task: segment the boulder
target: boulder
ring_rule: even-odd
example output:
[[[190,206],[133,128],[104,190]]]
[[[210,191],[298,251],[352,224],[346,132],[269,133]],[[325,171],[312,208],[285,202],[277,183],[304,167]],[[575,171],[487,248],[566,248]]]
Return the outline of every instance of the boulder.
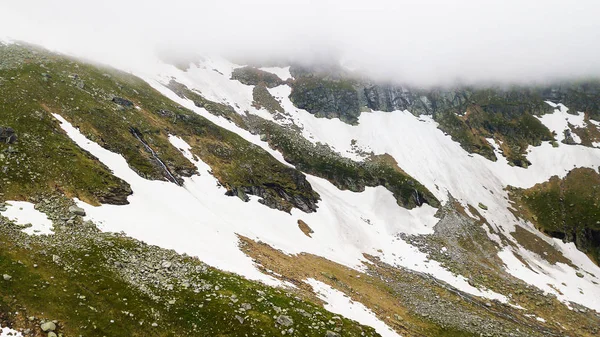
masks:
[[[15,131],[10,127],[4,127],[0,126],[0,143],[12,144],[16,142],[17,138]]]
[[[56,324],[50,321],[49,322],[45,322],[40,325],[40,328],[45,332],[53,331],[56,330]]]
[[[86,214],[85,210],[77,206],[74,205],[69,207],[69,212],[75,215],[83,216],[87,215]]]
[[[291,317],[284,315],[279,315],[281,316],[277,317],[276,322],[280,325],[284,326],[285,327],[289,327],[293,325],[293,321]]]
[[[134,103],[124,98],[118,97],[117,98],[116,96],[112,98],[112,102],[127,108],[130,108],[134,106]]]

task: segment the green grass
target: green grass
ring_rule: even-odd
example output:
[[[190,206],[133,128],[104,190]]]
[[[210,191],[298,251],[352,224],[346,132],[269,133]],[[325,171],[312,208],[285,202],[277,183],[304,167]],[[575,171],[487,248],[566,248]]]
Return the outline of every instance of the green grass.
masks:
[[[457,113],[464,113],[453,108],[438,112],[434,116],[441,129],[451,135],[454,140],[460,143],[465,150],[472,153],[477,153],[493,161],[497,159],[491,146],[485,138],[491,138],[502,144],[501,148],[504,155],[510,163],[517,166],[526,167],[532,164],[526,159],[526,151],[529,145],[538,146],[544,141],[553,141],[554,137],[551,133],[534,115],[542,114],[550,111],[550,107],[535,93],[526,90],[514,89],[506,92],[499,90],[485,89],[487,90],[476,90],[469,98],[470,102],[465,109],[467,112],[465,116],[458,116]]]
[[[268,111],[272,113],[278,112],[283,113],[284,111],[283,107],[280,104],[269,92],[264,84],[258,84],[253,89],[253,104],[257,109],[264,108]]]
[[[260,119],[256,119],[253,125],[258,128],[259,133],[266,135],[269,143],[283,154],[285,159],[304,172],[327,179],[340,189],[349,190],[357,192],[364,191],[366,186],[383,186],[392,192],[399,205],[410,209],[423,203],[427,203],[435,207],[439,206],[439,202],[431,192],[416,180],[399,169],[395,164],[385,160],[369,160],[362,162],[357,162],[340,156],[321,144],[315,145],[298,135],[292,133],[277,124]]]
[[[0,69],[0,77],[7,79],[0,87],[0,125],[12,127],[20,139],[14,144],[0,144],[0,167],[4,173],[0,185],[0,192],[4,194],[4,199],[23,199],[30,195],[52,191],[58,189],[69,195],[94,203],[111,198],[123,199],[130,193],[128,184],[112,175],[108,169],[93,157],[79,148],[64,135],[57,121],[44,110],[44,98],[55,100],[55,94],[50,92],[53,86],[43,81],[41,73],[47,71],[38,65],[26,64],[22,68]]]
[[[59,320],[58,331],[69,336],[279,336],[282,328],[276,324],[276,317],[283,313],[293,319],[295,332],[287,335],[296,336],[324,336],[326,331],[340,328],[344,336],[375,336],[373,329],[365,327],[347,319],[333,320],[334,315],[316,304],[303,300],[284,290],[273,288],[212,268],[193,258],[178,256],[174,252],[147,245],[129,238],[98,232],[92,229],[62,230],[52,237],[31,238],[11,225],[0,221],[0,273],[12,276],[10,281],[0,280],[0,310],[14,326],[39,331],[39,320]],[[179,266],[180,274],[172,275],[148,265],[144,274],[139,271],[150,262],[167,258]],[[239,309],[242,303],[251,303],[252,309],[243,312]],[[147,281],[140,281],[140,275],[148,275]],[[245,318],[241,324],[235,315]],[[30,315],[36,317],[35,321],[29,322]],[[309,327],[318,322],[318,328]],[[283,311],[278,313],[275,305]],[[132,256],[139,262],[132,262]],[[164,285],[171,284],[173,289]]]
[[[542,231],[569,242],[574,242],[579,249],[589,254],[596,263],[600,263],[600,176],[595,170],[587,168],[578,168],[569,172],[565,178],[552,177],[549,181],[526,190],[518,192],[520,203],[526,206],[529,211],[533,216],[533,220]]]
[[[108,149],[123,155],[132,169],[144,178],[165,180],[167,174],[143,145],[130,131],[134,127],[176,177],[189,176],[197,170],[167,139],[170,134],[181,136],[193,146],[193,152],[210,166],[214,174],[224,186],[234,193],[239,190],[260,195],[268,206],[288,211],[301,203],[310,207],[303,210],[311,211],[319,198],[301,172],[280,163],[263,149],[248,142],[241,137],[170,101],[137,77],[110,69],[82,63],[42,51],[33,52],[28,47],[0,47],[8,55],[21,54],[23,61],[13,67],[0,70],[0,77],[15,79],[3,82],[0,125],[14,127],[20,139],[15,149],[22,149],[27,156],[17,157],[9,164],[11,188],[1,187],[8,195],[24,198],[40,189],[65,189],[69,194],[85,196],[93,201],[99,199],[98,195],[107,194],[111,191],[127,191],[127,185],[113,177],[87,154],[77,148],[60,130],[50,113],[58,113],[80,129],[83,134]],[[131,101],[136,107],[125,108],[110,100],[115,96]],[[44,181],[35,181],[23,168],[24,164]],[[212,102],[205,102],[212,109],[224,107]]]
[[[232,79],[237,80],[246,85],[252,85],[256,86],[261,84],[269,88],[275,87],[284,83],[277,75],[253,67],[245,66],[247,67],[236,68],[232,73]]]

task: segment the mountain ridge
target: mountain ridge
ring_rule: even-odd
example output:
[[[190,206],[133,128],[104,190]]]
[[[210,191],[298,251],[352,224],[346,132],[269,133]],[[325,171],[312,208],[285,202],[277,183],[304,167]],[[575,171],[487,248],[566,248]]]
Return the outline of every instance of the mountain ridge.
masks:
[[[471,336],[481,333],[500,336],[591,335],[597,332],[598,310],[592,298],[600,291],[595,283],[598,267],[570,244],[546,237],[533,228],[534,219],[519,216],[508,199],[507,185],[526,189],[555,175],[566,176],[574,164],[583,167],[599,166],[593,112],[570,113],[564,104],[541,102],[545,114],[530,113],[501,100],[500,109],[471,110],[466,117],[453,113],[481,142],[485,141],[497,161],[468,152],[437,117],[404,111],[363,111],[353,120],[321,118],[295,105],[292,95],[297,74],[289,68],[253,71],[254,76],[232,75],[252,68],[208,58],[184,70],[165,64],[131,76],[23,46],[0,46],[9,62],[0,67],[0,91],[5,92],[2,110],[11,111],[7,101],[15,102],[14,113],[1,115],[0,126],[12,128],[18,138],[0,145],[2,166],[14,170],[28,164],[31,172],[51,181],[48,166],[20,158],[21,154],[60,163],[50,150],[37,151],[51,134],[62,142],[83,168],[73,176],[74,186],[43,189],[44,183],[28,189],[10,176],[11,191],[3,184],[0,212],[18,214],[15,218],[1,217],[2,229],[14,242],[3,249],[12,281],[3,284],[4,293],[17,296],[13,302],[2,296],[3,321],[32,334],[41,333],[25,316],[13,315],[20,302],[35,306],[35,302],[13,286],[19,278],[38,273],[31,262],[20,265],[15,254],[29,241],[36,242],[34,252],[48,249],[45,237],[111,240],[111,233],[124,232],[122,251],[143,261],[150,258],[133,248],[145,242],[178,252],[170,258],[178,261],[191,254],[190,264],[204,263],[236,274],[225,276],[254,289],[256,280],[288,288],[274,292],[285,297],[296,291],[316,318],[319,301],[329,297],[328,309],[341,312],[346,305],[362,324],[375,324],[378,334],[417,336]],[[313,330],[310,318],[286,304],[284,310],[299,313],[292,316],[265,308],[253,312],[257,325],[238,330],[232,326],[249,321],[230,295],[216,292],[215,300],[233,303],[217,315],[230,323],[211,325],[210,331],[233,335],[269,333],[331,336],[374,332],[348,320]],[[52,218],[48,234],[31,238],[20,231],[19,209],[11,205],[12,200],[29,200]],[[95,192],[85,199],[80,183],[104,171],[105,179],[129,186],[118,193],[128,204],[100,200]],[[179,326],[174,318],[136,331],[152,331],[165,336],[171,333],[206,334],[197,318],[187,316]],[[493,128],[504,123],[519,127],[522,114],[544,129],[542,138],[510,137],[511,128]],[[160,286],[171,285],[176,302],[197,304],[204,300],[188,293],[167,273]],[[152,287],[152,282],[131,266],[118,268],[118,283],[136,276],[135,288]],[[47,307],[44,311],[54,312],[60,329],[73,333],[94,330],[71,323],[69,316]],[[282,108],[270,110],[255,102],[257,85]],[[98,266],[114,272],[114,257],[93,255]],[[38,134],[23,127],[22,121],[45,125]],[[162,298],[152,305],[165,314],[171,309]],[[340,303],[336,291],[365,306]],[[135,333],[135,320],[117,319]],[[56,256],[74,254],[58,245]],[[298,225],[301,221],[312,230],[308,237]],[[86,215],[68,214],[73,204]],[[466,318],[463,322],[451,312],[451,306]],[[504,116],[495,124],[485,124],[496,115]],[[147,266],[150,273],[169,268]],[[583,129],[591,135],[584,144]],[[89,279],[78,280],[84,288]],[[175,182],[165,176],[172,171]]]

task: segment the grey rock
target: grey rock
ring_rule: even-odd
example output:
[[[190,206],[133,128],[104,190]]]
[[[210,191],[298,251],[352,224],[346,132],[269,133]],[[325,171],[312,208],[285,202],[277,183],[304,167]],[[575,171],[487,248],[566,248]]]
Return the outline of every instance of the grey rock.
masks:
[[[85,210],[77,206],[74,205],[69,207],[69,212],[73,214],[81,216],[85,216],[86,214]]]
[[[276,322],[280,325],[284,326],[285,327],[289,327],[293,325],[293,321],[291,317],[284,315],[279,315],[281,316],[277,317]]]
[[[3,274],[3,279],[6,281],[8,281],[12,279],[12,276],[11,276],[7,274]]]
[[[112,102],[127,108],[130,108],[134,106],[134,103],[124,98],[118,97],[117,98],[116,96],[112,98]]]
[[[326,333],[325,337],[341,337],[341,335],[335,332],[331,331],[327,330],[329,331],[326,331]]]
[[[55,332],[51,331],[49,333],[48,331],[47,337],[57,337],[57,334]]]
[[[14,130],[10,127],[4,127],[0,126],[0,141],[1,143],[12,144],[16,142],[17,138],[17,136]]]
[[[40,325],[40,328],[45,332],[52,331],[56,330],[56,325],[55,323],[48,321],[50,322],[45,322]]]

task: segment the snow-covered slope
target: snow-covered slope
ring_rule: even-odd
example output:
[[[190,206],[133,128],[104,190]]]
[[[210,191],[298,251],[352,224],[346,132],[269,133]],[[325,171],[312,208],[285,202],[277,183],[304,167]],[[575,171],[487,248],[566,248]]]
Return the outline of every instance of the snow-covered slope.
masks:
[[[487,210],[480,211],[487,221],[496,230],[510,239],[516,225],[531,226],[511,213],[506,186],[526,188],[545,181],[554,175],[562,177],[575,167],[598,167],[600,163],[600,150],[581,146],[552,146],[549,142],[528,149],[528,158],[534,164],[528,168],[511,166],[499,152],[496,162],[466,152],[447,135],[437,128],[437,124],[428,116],[417,117],[406,111],[362,113],[357,126],[349,125],[337,119],[318,118],[304,110],[296,108],[289,99],[290,86],[283,85],[270,89],[271,94],[280,101],[288,116],[286,119],[274,119],[268,112],[252,107],[251,87],[230,79],[234,64],[212,61],[183,72],[173,67],[161,66],[160,73],[154,75],[157,81],[150,81],[158,90],[165,91],[159,84],[173,78],[211,98],[232,105],[239,113],[250,112],[284,125],[293,124],[300,127],[306,139],[327,144],[344,156],[357,160],[365,159],[355,152],[356,147],[379,154],[389,153],[406,172],[422,183],[440,199],[445,202],[450,194],[464,205],[486,204]],[[566,265],[552,265],[525,249],[506,247],[499,256],[504,262],[508,271],[525,281],[557,295],[560,299],[573,301],[600,310],[600,303],[592,299],[600,296],[599,278],[593,277],[582,280],[575,276],[576,270]],[[396,216],[380,216],[395,208],[392,202],[378,209],[369,207],[367,202],[360,201],[360,212],[374,211],[379,217],[369,214],[351,214],[342,222],[340,217],[320,218],[326,211],[317,211],[315,225],[332,226],[342,223],[348,224],[360,217],[379,219],[375,223],[387,229],[385,233],[372,227],[365,236],[358,225],[342,236],[357,248],[356,252],[368,252],[368,247],[381,249],[384,260],[420,271],[428,270],[405,255],[412,249],[397,250],[401,242],[389,247],[384,246],[385,240],[370,245],[368,238],[375,232],[387,236],[399,233],[426,233],[425,229],[430,228],[435,219],[408,222]],[[553,114],[544,115],[540,120],[559,136],[571,125],[584,127],[583,115],[567,115],[565,106],[547,102],[557,108]],[[551,240],[540,234],[540,238],[550,242],[565,255],[572,257],[575,265],[595,275],[600,275],[600,269],[581,254],[573,254],[572,247],[557,240]],[[323,197],[323,207],[333,200],[338,204],[349,202],[350,195],[341,192],[324,182],[312,177],[311,182]],[[210,116],[204,109],[197,108],[188,102],[167,92],[169,97],[203,115]],[[523,266],[513,255],[513,250],[538,270],[523,272]],[[317,252],[302,244],[300,249],[293,249],[271,242],[276,247],[284,249],[288,252],[303,251]],[[360,258],[353,262],[319,251],[320,255],[348,264],[355,264]],[[243,134],[245,131],[222,119],[216,119],[220,124]],[[272,152],[267,145],[255,136],[248,139]],[[490,232],[490,238],[499,242],[499,236]],[[360,197],[371,198],[369,189]],[[406,259],[392,258],[393,253]],[[456,285],[460,278],[450,282]],[[140,74],[147,78],[150,74]],[[411,260],[408,264],[401,260]],[[441,273],[432,273],[439,277]]]
[[[290,214],[267,208],[254,200],[248,203],[242,203],[224,195],[224,190],[217,185],[217,181],[208,172],[209,166],[194,159],[201,175],[187,178],[183,188],[167,182],[145,180],[133,172],[121,156],[110,152],[88,140],[60,116],[55,114],[70,137],[80,146],[95,155],[119,177],[131,184],[134,193],[129,199],[130,205],[123,206],[104,205],[96,208],[79,201],[90,219],[98,223],[102,230],[122,232],[147,242],[193,255],[214,266],[241,274],[251,278],[273,283],[272,279],[259,272],[248,257],[241,252],[238,246],[237,234],[263,241],[276,248],[291,254],[306,252],[321,256],[353,268],[362,269],[363,253],[380,256],[387,262],[430,274],[464,291],[477,295],[507,301],[503,295],[473,287],[462,277],[454,275],[411,245],[396,237],[397,233],[423,234],[431,232],[437,220],[434,216],[435,209],[427,205],[411,210],[398,207],[390,192],[382,187],[370,188],[361,193],[339,190],[326,180],[309,176],[310,182],[323,199],[316,213],[306,214],[294,209]],[[305,221],[315,232],[310,239],[296,225],[298,219]],[[178,138],[172,137],[171,142],[190,158],[188,145]]]
[[[500,145],[489,139],[499,159],[494,162],[476,154],[470,154],[441,130],[430,115],[415,116],[409,111],[362,113],[357,125],[349,125],[337,119],[318,118],[304,110],[296,108],[289,98],[292,88],[286,83],[268,90],[286,111],[279,118],[253,104],[253,87],[231,79],[232,70],[240,66],[219,58],[207,58],[185,70],[158,61],[150,67],[146,61],[132,71],[169,99],[256,144],[288,166],[283,155],[269,146],[261,137],[180,97],[166,86],[172,79],[200,93],[207,99],[232,106],[241,115],[252,114],[284,126],[296,126],[303,137],[312,142],[326,144],[342,156],[357,161],[366,160],[365,152],[390,155],[402,170],[425,186],[444,204],[456,199],[472,219],[481,221],[489,239],[499,246],[497,257],[507,273],[556,297],[566,303],[573,302],[600,312],[600,268],[572,244],[549,238],[538,232],[532,224],[515,215],[506,187],[529,188],[556,175],[562,177],[575,167],[597,168],[600,164],[600,149],[560,143],[556,148],[549,142],[528,149],[527,158],[534,164],[526,168],[511,166],[500,152]],[[110,151],[87,138],[59,114],[54,113],[61,127],[78,146],[94,155],[117,176],[130,184],[133,194],[128,198],[129,204],[92,206],[79,199],[75,202],[87,212],[86,219],[91,220],[103,231],[121,232],[148,243],[198,257],[210,265],[273,285],[295,285],[264,273],[239,246],[239,235],[264,243],[287,254],[310,253],[358,271],[367,271],[367,253],[390,265],[424,274],[444,282],[463,293],[519,307],[510,294],[500,293],[475,284],[410,243],[405,237],[432,234],[439,219],[438,209],[426,204],[409,210],[399,206],[391,192],[383,186],[368,187],[362,192],[341,190],[329,181],[312,175],[306,178],[321,198],[316,212],[307,214],[295,208],[289,213],[265,207],[253,195],[247,203],[225,195],[225,190],[211,173],[211,167],[192,154],[191,146],[176,134],[169,136],[170,143],[195,165],[199,174],[183,179],[182,186],[168,182],[147,180],[135,173],[121,155]],[[343,297],[341,292],[320,281],[308,279],[318,297],[328,302],[327,308],[374,327],[383,335],[396,336],[371,309]],[[22,224],[33,223],[27,234],[52,234],[50,221],[29,203],[12,202],[3,215]],[[559,142],[564,139],[564,130],[588,126],[582,113],[568,114],[564,105],[547,102],[555,111],[540,117],[540,121],[556,134]],[[571,263],[549,262],[542,256],[523,247],[512,235],[518,225],[563,254]],[[292,79],[289,67],[260,69],[276,74],[283,80]],[[314,231],[308,237],[298,226],[300,219]],[[478,215],[467,207],[478,206]],[[582,141],[571,133],[578,144]]]

